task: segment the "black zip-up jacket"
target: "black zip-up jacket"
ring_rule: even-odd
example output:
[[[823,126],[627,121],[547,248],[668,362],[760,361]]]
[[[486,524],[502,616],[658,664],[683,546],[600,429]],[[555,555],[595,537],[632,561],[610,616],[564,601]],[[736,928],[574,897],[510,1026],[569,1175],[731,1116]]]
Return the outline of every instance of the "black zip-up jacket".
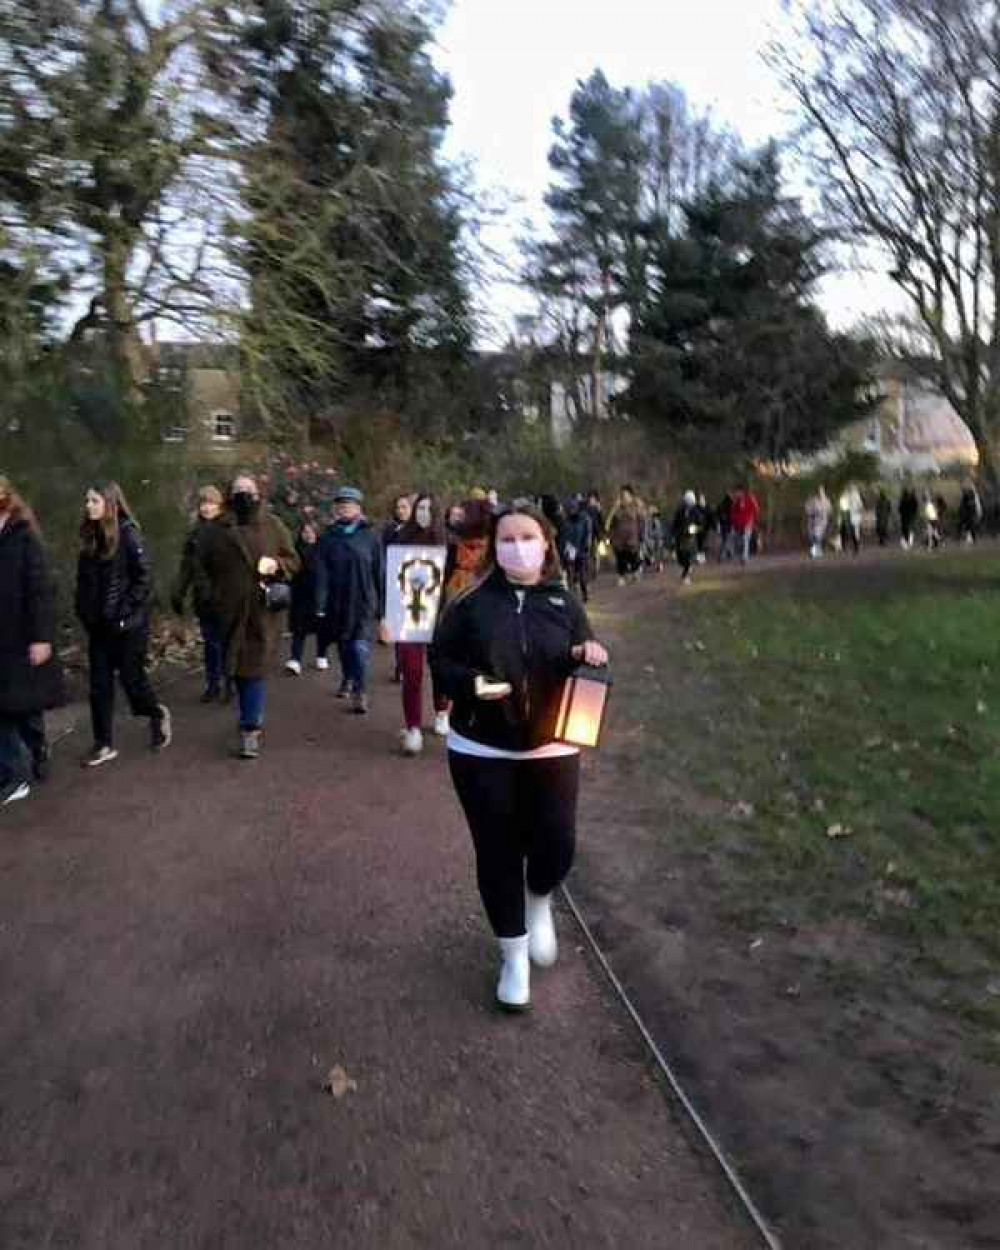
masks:
[[[528,751],[550,743],[565,679],[577,667],[570,650],[593,637],[587,615],[579,601],[558,581],[517,589],[498,568],[476,589],[452,602],[440,619],[430,659],[440,692],[453,700],[451,724],[459,735],[501,750]],[[493,702],[475,697],[475,677],[511,683],[514,692],[506,698]]]
[[[151,571],[140,531],[134,522],[128,520],[121,523],[118,547],[114,557],[106,559],[81,553],[79,558],[75,606],[77,615],[88,632],[104,629],[122,633],[146,627],[149,621],[149,607],[152,585]]]
[[[42,711],[57,705],[61,694],[61,680],[58,663],[55,659],[35,669],[29,663],[29,647],[34,643],[53,643],[55,622],[53,586],[41,540],[27,520],[11,517],[0,530],[0,684],[0,714],[21,715]]]

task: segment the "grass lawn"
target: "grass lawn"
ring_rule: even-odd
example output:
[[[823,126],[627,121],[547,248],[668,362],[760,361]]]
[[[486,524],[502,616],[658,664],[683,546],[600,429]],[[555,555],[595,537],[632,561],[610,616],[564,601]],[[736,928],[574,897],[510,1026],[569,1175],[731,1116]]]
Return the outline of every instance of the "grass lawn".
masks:
[[[696,706],[649,695],[651,664],[626,693],[644,709],[646,762],[657,769],[665,752],[688,770],[694,787],[725,802],[730,818],[697,820],[692,836],[726,854],[727,903],[745,920],[782,918],[811,923],[848,916],[903,940],[913,959],[939,971],[947,987],[935,1005],[964,1015],[977,1033],[977,1051],[1000,1061],[1000,554],[945,552],[936,555],[766,570],[722,577],[710,567],[675,603],[676,637],[662,638],[662,623],[648,617],[629,629],[645,655],[667,646],[703,695]]]

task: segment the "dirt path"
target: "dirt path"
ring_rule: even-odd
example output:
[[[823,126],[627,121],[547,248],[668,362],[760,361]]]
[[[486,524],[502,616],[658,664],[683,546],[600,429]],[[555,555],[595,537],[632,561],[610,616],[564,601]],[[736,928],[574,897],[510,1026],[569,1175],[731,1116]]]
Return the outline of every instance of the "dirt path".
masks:
[[[138,726],[124,729],[120,761],[94,775],[72,765],[85,739],[66,744],[48,788],[0,816],[0,1243],[5,1250],[304,1247],[682,1247],[686,1250],[737,1250],[754,1245],[707,1162],[692,1149],[634,1038],[562,915],[563,957],[557,970],[535,976],[533,1013],[509,1019],[491,1008],[494,957],[474,889],[467,838],[448,786],[439,743],[417,762],[393,755],[398,693],[380,681],[374,716],[364,723],[344,715],[327,677],[274,680],[267,752],[256,766],[229,759],[231,713],[197,707],[192,682],[173,689],[177,742],[160,760],[144,752]],[[339,1099],[321,1092],[326,1074],[340,1064],[347,1088]]]

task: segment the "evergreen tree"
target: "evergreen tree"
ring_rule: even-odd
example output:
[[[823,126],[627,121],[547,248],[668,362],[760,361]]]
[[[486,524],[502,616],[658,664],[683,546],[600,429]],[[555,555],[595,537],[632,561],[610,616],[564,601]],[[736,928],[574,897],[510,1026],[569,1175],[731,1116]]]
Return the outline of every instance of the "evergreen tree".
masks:
[[[824,444],[838,427],[863,415],[867,408],[863,396],[872,350],[848,336],[832,333],[812,299],[824,268],[825,236],[808,219],[797,202],[784,195],[777,153],[770,147],[756,158],[737,162],[732,187],[715,184],[685,209],[686,227],[680,236],[663,238],[655,249],[650,290],[633,359],[628,408],[656,430],[687,438],[693,445],[779,461],[792,450],[810,451]]]

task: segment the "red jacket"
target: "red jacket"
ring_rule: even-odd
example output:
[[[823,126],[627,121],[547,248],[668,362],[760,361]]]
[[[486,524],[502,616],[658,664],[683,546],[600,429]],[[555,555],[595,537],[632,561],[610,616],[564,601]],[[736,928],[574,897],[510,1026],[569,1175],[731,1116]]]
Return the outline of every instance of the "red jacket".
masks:
[[[742,531],[756,528],[760,518],[761,511],[759,502],[753,492],[740,490],[734,495],[732,510],[732,522],[735,529]]]

